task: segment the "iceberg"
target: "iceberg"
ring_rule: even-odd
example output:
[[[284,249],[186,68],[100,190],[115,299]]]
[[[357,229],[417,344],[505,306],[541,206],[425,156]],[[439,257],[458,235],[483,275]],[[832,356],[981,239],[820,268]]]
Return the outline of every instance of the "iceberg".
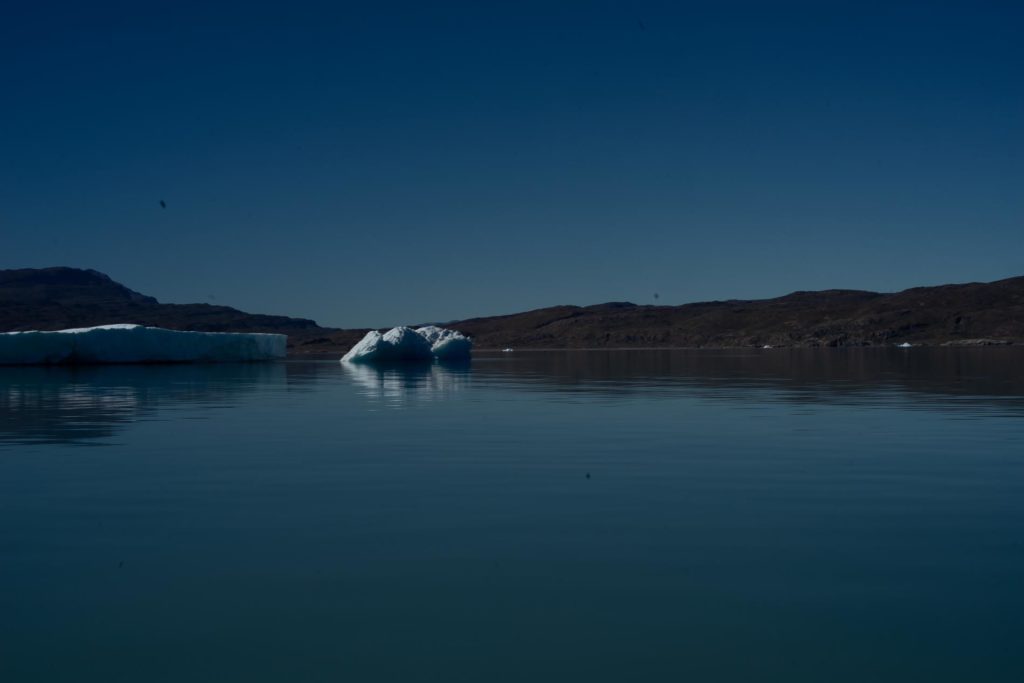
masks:
[[[459,332],[434,326],[426,326],[421,328],[397,327],[383,334],[376,331],[370,331],[342,357],[341,362],[386,362],[428,360],[435,358],[443,360],[452,360],[465,359],[469,357],[472,345],[471,339]]]
[[[0,333],[0,365],[98,364],[107,363],[159,363],[257,361],[286,357],[287,336],[279,334],[203,332],[181,331],[130,324],[117,324],[55,331],[32,331]]]
[[[369,331],[341,360],[345,362],[381,362],[415,360],[427,360],[431,358],[431,344],[422,336],[412,329],[407,327],[395,327],[383,335],[376,331]]]
[[[455,360],[469,358],[472,346],[472,341],[460,332],[435,326],[426,326],[414,330],[430,343],[432,355],[440,360]]]

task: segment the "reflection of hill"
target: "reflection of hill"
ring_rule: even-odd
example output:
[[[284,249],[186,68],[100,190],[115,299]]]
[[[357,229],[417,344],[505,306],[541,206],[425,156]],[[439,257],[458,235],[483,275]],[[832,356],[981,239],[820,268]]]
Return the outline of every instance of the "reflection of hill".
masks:
[[[997,410],[1024,416],[1024,348],[908,349],[851,349],[716,351],[557,351],[477,355],[472,366],[453,367],[438,364],[380,367],[340,364],[335,361],[290,361],[286,363],[164,366],[24,367],[0,368],[0,444],[85,443],[114,436],[127,425],[173,407],[229,407],[258,391],[309,392],[312,400],[333,400],[323,394],[344,378],[364,397],[389,407],[456,399],[461,392],[484,388],[507,392],[575,392],[597,396],[697,396],[738,403],[778,400],[804,404],[885,403],[904,399],[920,409],[961,410]]]
[[[262,364],[115,366],[94,366],[78,368],[52,367],[16,367],[0,368],[0,443],[82,443],[113,436],[121,426],[155,414],[159,408],[172,404],[222,405],[264,385],[285,384],[286,372],[284,364]]]
[[[470,364],[397,364],[384,366],[363,364],[341,363],[343,370],[360,389],[360,393],[366,397],[392,405],[399,405],[410,401],[425,400],[441,400],[468,385],[470,380]]]
[[[555,351],[477,356],[474,372],[478,381],[507,381],[528,388],[614,393],[650,392],[680,390],[713,391],[717,397],[743,400],[757,389],[782,392],[783,400],[840,403],[865,400],[881,391],[903,392],[934,402],[951,404],[963,397],[985,398],[989,404],[1024,412],[1024,350],[1006,347],[965,349],[918,348],[914,349],[799,349],[745,350]]]

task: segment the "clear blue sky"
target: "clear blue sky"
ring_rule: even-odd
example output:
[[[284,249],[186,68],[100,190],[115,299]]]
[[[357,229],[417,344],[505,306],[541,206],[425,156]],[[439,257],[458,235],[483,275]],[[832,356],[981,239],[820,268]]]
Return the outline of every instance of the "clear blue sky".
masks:
[[[164,302],[221,302],[256,312],[300,315],[338,326],[377,326],[511,312],[555,304],[621,301],[676,303],[716,298],[763,298],[803,289],[838,287],[883,290],[1024,274],[1024,4],[1017,2],[470,2],[260,3],[9,3],[0,30],[0,267],[74,266],[95,268]]]

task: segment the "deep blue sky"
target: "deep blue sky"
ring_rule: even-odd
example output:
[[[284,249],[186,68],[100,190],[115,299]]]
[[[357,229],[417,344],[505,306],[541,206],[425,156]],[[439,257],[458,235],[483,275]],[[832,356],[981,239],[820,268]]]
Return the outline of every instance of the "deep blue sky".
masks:
[[[227,303],[250,311],[310,316],[326,325],[377,326],[510,312],[555,304],[621,301],[677,303],[714,298],[762,298],[800,289],[839,287],[883,290],[1024,274],[1024,4],[984,2],[548,2],[243,3],[9,4],[0,28],[0,268],[63,265],[95,268],[162,301]]]

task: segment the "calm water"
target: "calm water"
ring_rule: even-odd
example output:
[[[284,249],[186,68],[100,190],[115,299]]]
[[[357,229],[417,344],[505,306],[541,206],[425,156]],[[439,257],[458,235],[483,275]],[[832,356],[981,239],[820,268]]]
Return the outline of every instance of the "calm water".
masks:
[[[9,681],[833,681],[1024,681],[1024,353],[1014,349],[913,351],[587,352],[483,355],[466,367],[347,371],[334,361],[188,367],[0,368],[0,680]]]

